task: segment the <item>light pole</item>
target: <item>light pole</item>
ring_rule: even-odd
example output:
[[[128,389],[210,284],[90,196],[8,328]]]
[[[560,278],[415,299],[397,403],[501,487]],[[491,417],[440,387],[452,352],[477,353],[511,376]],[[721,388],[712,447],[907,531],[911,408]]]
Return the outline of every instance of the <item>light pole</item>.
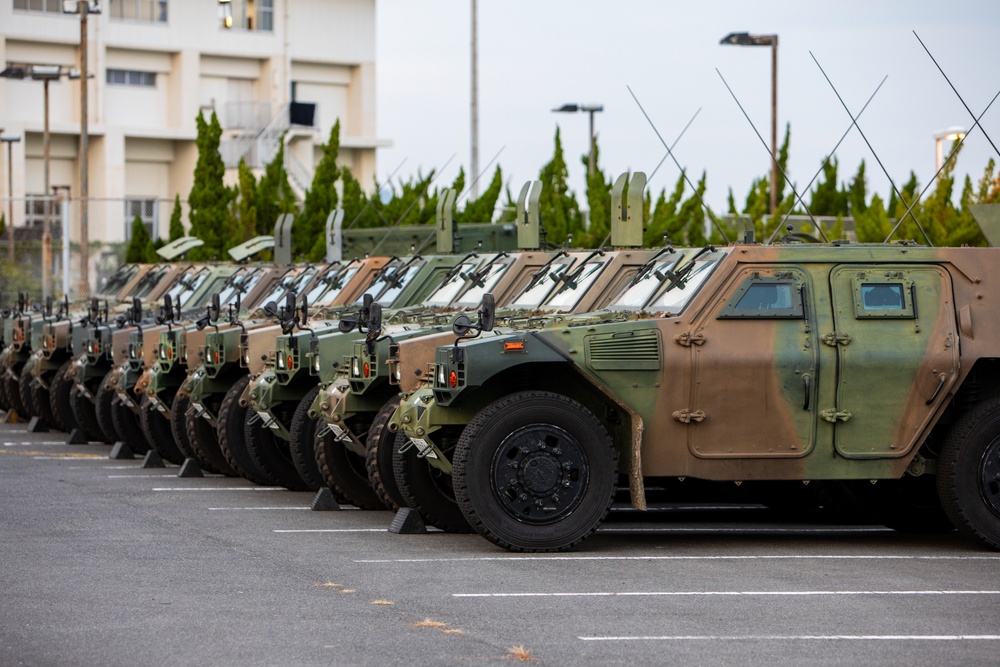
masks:
[[[470,140],[471,147],[470,164],[470,175],[472,179],[470,195],[470,201],[478,198],[478,92],[477,69],[477,0],[471,0],[471,53],[470,57],[471,85],[471,105]]]
[[[14,230],[13,207],[13,189],[12,166],[12,144],[21,141],[21,136],[9,135],[0,135],[0,142],[7,143],[8,170],[8,223],[7,227],[8,235],[8,259],[12,264],[15,258],[14,247]]]
[[[603,111],[603,105],[590,104],[592,105],[568,103],[552,110],[552,112],[561,113],[587,112],[589,115],[589,128],[590,144],[588,166],[588,178],[593,176],[596,170],[595,155],[595,149],[596,145],[594,127],[594,114]]]
[[[740,33],[731,33],[720,40],[720,44],[725,45],[754,46],[770,46],[772,50],[771,128],[771,150],[772,154],[771,167],[770,200],[770,214],[775,213],[777,206],[777,178],[778,174],[777,163],[777,63],[778,35],[752,35],[745,32]]]
[[[957,141],[963,139],[966,135],[966,131],[963,127],[957,126],[953,126],[938,132],[933,135],[935,140],[936,168],[936,172],[941,170],[943,162],[943,153],[942,149],[944,141]]]
[[[88,116],[88,14],[99,14],[101,10],[100,0],[63,0],[63,13],[80,14],[80,98],[81,102],[80,117],[81,121],[80,142],[80,233],[81,255],[80,288],[79,295],[82,299],[89,297],[89,211]],[[63,243],[69,243],[66,238]]]

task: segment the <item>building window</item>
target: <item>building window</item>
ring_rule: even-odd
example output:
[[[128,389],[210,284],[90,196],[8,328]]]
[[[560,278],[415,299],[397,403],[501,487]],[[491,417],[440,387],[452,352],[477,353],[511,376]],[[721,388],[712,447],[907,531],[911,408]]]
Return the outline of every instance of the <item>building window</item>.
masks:
[[[62,14],[62,4],[61,0],[13,0],[13,10],[18,11]]]
[[[158,211],[157,200],[154,198],[126,198],[124,202],[125,221],[125,237],[126,241],[130,240],[134,220],[138,216],[146,227],[150,237],[155,240],[157,238],[158,222]]]
[[[107,83],[113,85],[120,85],[146,87],[155,87],[156,83],[156,72],[150,72],[114,69],[108,68],[106,72]]]
[[[30,228],[44,229],[46,207],[48,203],[49,211],[50,229],[54,232],[61,230],[61,209],[62,203],[60,199],[39,194],[27,194],[25,200],[25,227]]]
[[[233,20],[233,28],[247,30],[273,32],[273,0],[233,0],[231,9]]]
[[[168,14],[167,9],[168,0],[108,0],[108,12],[112,20],[124,21],[155,22],[166,23]]]

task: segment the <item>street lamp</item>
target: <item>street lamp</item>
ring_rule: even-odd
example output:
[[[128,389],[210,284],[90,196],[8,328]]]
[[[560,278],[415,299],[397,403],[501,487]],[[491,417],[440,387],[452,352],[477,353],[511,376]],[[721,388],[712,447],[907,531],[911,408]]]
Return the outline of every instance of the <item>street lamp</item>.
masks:
[[[81,254],[80,297],[84,298],[89,297],[89,213],[88,114],[88,25],[87,18],[89,14],[99,14],[101,10],[100,0],[63,0],[63,13],[80,15],[80,62],[81,90],[80,97],[81,103],[80,116],[81,120],[80,143],[80,234]],[[63,243],[69,243],[66,238]]]
[[[229,29],[233,27],[232,0],[218,0],[219,10],[219,15],[220,23],[224,28]]]
[[[603,111],[603,105],[592,105],[568,103],[552,110],[552,112],[563,113],[569,113],[584,112],[589,113],[590,141],[590,146],[588,166],[588,177],[593,177],[596,168],[595,159],[595,146],[594,119],[594,114]]]
[[[953,126],[938,132],[933,135],[935,140],[936,164],[936,171],[940,171],[943,163],[942,146],[944,141],[956,141],[964,139],[966,135],[966,131],[963,127],[957,126]]]
[[[772,155],[771,166],[770,201],[770,214],[775,213],[777,206],[777,63],[778,35],[752,35],[745,32],[740,33],[730,33],[720,40],[720,44],[725,45],[754,46],[770,46],[772,50],[771,140]]]
[[[14,261],[14,230],[13,207],[13,189],[12,166],[12,144],[21,141],[21,136],[11,135],[0,135],[0,142],[7,143],[8,169],[8,222],[7,226],[8,234],[8,259],[12,264]]]

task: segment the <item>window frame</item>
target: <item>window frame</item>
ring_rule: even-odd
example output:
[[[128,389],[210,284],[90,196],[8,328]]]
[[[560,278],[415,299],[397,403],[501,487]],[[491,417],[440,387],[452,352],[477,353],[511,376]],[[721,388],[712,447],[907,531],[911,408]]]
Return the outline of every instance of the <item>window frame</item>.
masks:
[[[803,307],[805,284],[804,279],[782,271],[781,275],[763,276],[755,274],[746,277],[728,300],[725,306],[719,313],[716,319],[772,319],[805,320],[805,311]],[[791,308],[757,309],[743,309],[738,307],[739,303],[754,286],[763,284],[776,285],[788,285],[792,291]]]

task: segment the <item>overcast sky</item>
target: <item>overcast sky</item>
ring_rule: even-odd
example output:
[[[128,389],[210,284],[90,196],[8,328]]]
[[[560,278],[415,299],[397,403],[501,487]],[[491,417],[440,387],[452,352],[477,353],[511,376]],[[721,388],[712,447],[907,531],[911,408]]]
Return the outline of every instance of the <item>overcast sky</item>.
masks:
[[[887,74],[888,78],[858,123],[897,186],[915,170],[922,187],[936,171],[934,133],[952,126],[972,127],[973,120],[914,36],[916,31],[977,117],[1000,90],[1000,0],[843,0],[836,2],[718,0],[711,2],[563,0],[478,0],[479,113],[479,169],[503,148],[498,160],[514,193],[552,157],[554,132],[559,125],[570,171],[570,186],[583,201],[588,114],[554,114],[551,109],[569,102],[604,105],[596,120],[601,165],[611,177],[629,169],[651,172],[666,152],[629,93],[629,86],[669,144],[701,107],[701,112],[674,152],[693,178],[708,171],[708,204],[723,210],[730,186],[741,205],[753,179],[769,171],[769,155],[715,71],[720,70],[766,142],[770,141],[770,48],[718,45],[729,31],[779,35],[778,92],[779,143],[786,123],[792,123],[789,178],[802,189],[852,122],[811,57],[813,53],[855,115]],[[434,184],[447,185],[470,159],[470,0],[377,0],[377,135],[394,143],[378,152],[378,176],[382,180],[405,159],[399,177],[439,168],[456,155]],[[864,158],[870,189],[886,197],[891,187],[856,129],[837,150],[840,180],[850,179]],[[979,129],[969,135],[957,168],[978,180],[990,156],[1000,159]],[[669,157],[649,185],[655,195],[673,187],[679,172]],[[1000,147],[1000,99],[980,120],[990,138]]]

